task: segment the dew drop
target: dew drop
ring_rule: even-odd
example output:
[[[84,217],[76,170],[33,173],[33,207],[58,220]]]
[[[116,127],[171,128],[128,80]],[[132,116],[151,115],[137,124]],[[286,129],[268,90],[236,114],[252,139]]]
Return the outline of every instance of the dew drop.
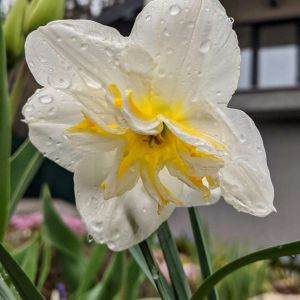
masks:
[[[246,136],[243,134],[241,134],[239,138],[241,143],[245,143],[246,141]]]
[[[32,112],[34,108],[32,105],[26,105],[24,109],[26,113],[27,112]]]
[[[106,48],[105,51],[106,55],[110,57],[114,56],[113,55],[113,53],[112,49],[108,48]]]
[[[142,208],[143,213],[146,213],[147,211],[145,207]]]
[[[206,41],[202,43],[199,50],[201,51],[199,52],[206,53],[210,50],[211,45],[210,41]]]
[[[112,250],[114,250],[116,247],[115,243],[113,241],[109,241],[107,244],[108,247]]]
[[[263,151],[264,150],[260,147],[257,147],[257,151],[258,153],[262,153]]]
[[[94,241],[93,237],[89,234],[87,237],[87,239],[88,243],[92,243]]]
[[[229,20],[231,23],[232,25],[235,21],[234,18],[230,17]]]
[[[182,10],[181,7],[180,7],[177,5],[172,5],[169,10],[170,14],[170,15],[174,16],[178,15],[181,11]]]
[[[42,104],[49,104],[53,102],[53,98],[49,95],[44,95],[40,97],[39,100]]]
[[[88,46],[88,44],[86,43],[81,44],[81,48],[80,46],[81,50],[87,50]]]
[[[164,36],[166,37],[170,37],[171,35],[171,34],[166,28],[164,31]]]
[[[29,64],[29,67],[33,68],[34,67],[34,63],[31,61],[27,64]]]
[[[217,91],[217,95],[219,98],[222,94],[222,92],[221,91]]]
[[[151,21],[152,17],[151,15],[147,15],[145,19],[147,22]]]

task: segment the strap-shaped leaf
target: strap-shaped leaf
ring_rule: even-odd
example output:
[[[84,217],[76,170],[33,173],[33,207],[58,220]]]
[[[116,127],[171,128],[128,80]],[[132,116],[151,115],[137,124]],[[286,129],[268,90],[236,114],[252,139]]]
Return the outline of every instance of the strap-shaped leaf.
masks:
[[[12,157],[11,160],[11,193],[10,208],[9,208],[11,216],[14,210],[20,199],[23,195],[28,187],[43,161],[43,157],[37,149],[30,143],[28,138],[20,147]]]
[[[95,281],[97,273],[98,273],[104,258],[107,253],[107,248],[103,245],[95,245],[92,250],[88,260],[87,261],[84,268],[79,285],[78,289],[76,290],[75,295],[71,298],[75,300],[90,288]]]
[[[206,279],[197,291],[192,298],[192,300],[201,300],[205,298],[211,289],[227,276],[237,270],[245,266],[259,261],[277,258],[284,256],[288,256],[300,254],[300,241],[291,243],[277,246],[258,251],[242,257],[230,263],[223,267]]]
[[[58,260],[59,260],[60,268],[69,284],[71,291],[75,291],[78,286],[85,262],[85,258],[83,254],[82,249],[83,244],[80,240],[64,223],[54,208],[51,196],[48,187],[44,186],[42,190],[43,208],[44,220],[45,234],[45,238],[48,238],[53,247],[56,248]]]
[[[205,279],[211,275],[212,271],[211,262],[208,249],[205,238],[203,227],[198,209],[198,208],[194,207],[190,207],[192,208],[189,208],[189,212],[190,220],[196,245],[198,255],[201,268],[202,276],[203,279]],[[208,299],[211,300],[218,300],[219,296],[217,290],[214,288],[210,291]]]
[[[29,279],[23,271],[13,259],[3,246],[4,245],[0,244],[0,261],[3,266],[10,277],[13,283],[23,300],[43,300],[42,296],[37,290]]]
[[[9,162],[11,147],[11,130],[10,109],[8,93],[7,74],[6,55],[6,51],[2,23],[0,17],[0,217],[0,241],[3,240],[6,229],[8,217],[8,207],[10,199],[10,162]]]
[[[179,255],[177,247],[175,242],[172,236],[169,226],[167,222],[164,222],[160,227],[157,232],[162,251],[163,251],[164,255],[168,268],[173,288],[176,294],[178,299],[182,300],[186,300],[190,299],[191,295],[192,294],[186,277],[184,271]]]

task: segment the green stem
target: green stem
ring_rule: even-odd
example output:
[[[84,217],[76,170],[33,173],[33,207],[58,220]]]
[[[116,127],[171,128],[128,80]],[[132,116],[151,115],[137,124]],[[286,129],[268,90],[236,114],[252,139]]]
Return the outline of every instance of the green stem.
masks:
[[[179,255],[176,244],[173,238],[169,227],[167,222],[164,222],[158,230],[158,236],[160,243],[168,268],[173,287],[173,288],[178,299],[182,300],[186,300],[190,299],[191,295],[191,291],[186,277],[184,271]]]
[[[206,243],[202,225],[199,212],[197,208],[189,208],[190,221],[192,226],[195,241],[197,249],[200,265],[201,266],[202,278],[205,279],[209,277],[212,273],[212,270],[211,263]],[[209,295],[209,300],[218,300],[219,298],[216,289],[212,289]]]
[[[10,163],[11,141],[11,130],[10,109],[8,93],[7,73],[6,54],[5,42],[3,34],[1,18],[0,20],[0,241],[3,241],[6,229],[8,217],[8,208],[10,196]]]
[[[26,84],[27,78],[24,78],[25,67],[25,63],[23,60],[18,67],[17,73],[10,96],[11,114],[11,119],[12,123],[13,121],[18,108],[23,89],[24,85]]]
[[[245,266],[259,261],[278,258],[284,256],[288,256],[300,254],[300,241],[292,243],[273,247],[256,252],[253,253],[240,258],[228,264],[220,269],[212,275],[206,279],[197,291],[192,298],[192,300],[200,300],[204,299],[211,289],[223,279],[230,274],[239,269]]]
[[[163,300],[172,300],[175,298],[174,297],[171,290],[160,271],[156,263],[155,262],[150,249],[147,241],[145,240],[139,244],[139,246],[141,250],[151,273],[153,280],[162,299]]]

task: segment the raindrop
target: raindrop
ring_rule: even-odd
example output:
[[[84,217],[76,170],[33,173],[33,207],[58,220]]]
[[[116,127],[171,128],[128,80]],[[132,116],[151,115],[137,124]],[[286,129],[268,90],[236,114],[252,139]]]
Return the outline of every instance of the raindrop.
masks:
[[[233,24],[235,20],[233,19],[235,18],[230,17],[229,20],[231,23],[232,24]]]
[[[29,65],[32,69],[34,67],[34,63],[31,61],[30,60]]]
[[[257,147],[257,151],[258,153],[262,153],[263,151],[264,150],[260,147]]]
[[[88,243],[92,243],[94,241],[93,237],[89,234],[87,237],[87,239]]]
[[[56,39],[59,43],[60,42],[62,41],[62,38],[59,36],[57,36]]]
[[[217,95],[219,98],[222,94],[222,92],[221,91],[217,91]]]
[[[24,112],[32,112],[34,108],[32,105],[26,105],[24,110],[26,111]]]
[[[201,51],[199,52],[206,53],[210,50],[211,45],[210,41],[206,41],[202,43],[199,50]]]
[[[65,78],[61,77],[49,76],[48,80],[49,84],[53,86],[54,88],[61,89],[66,89],[70,87],[71,83],[71,79],[64,77]]]
[[[112,250],[114,250],[116,247],[115,243],[113,241],[109,241],[107,244],[108,247]]]
[[[206,12],[209,12],[210,10],[209,6],[208,8],[207,6],[205,9]]]
[[[181,11],[182,10],[181,7],[180,7],[177,5],[172,5],[170,8],[169,13],[170,11],[170,15],[174,16],[178,15]]]
[[[107,56],[112,57],[113,56],[113,52],[112,49],[108,48],[106,48],[105,51],[107,55]]]
[[[151,15],[147,15],[145,19],[148,23],[152,18],[152,16]]]
[[[164,30],[164,34],[166,37],[170,37],[171,35],[171,33],[166,29]]]
[[[143,213],[146,213],[147,211],[145,207],[142,208]]]
[[[49,95],[44,95],[40,97],[39,100],[42,104],[49,104],[53,102],[53,98]]]
[[[40,56],[39,58],[42,63],[46,63],[47,62],[47,58],[43,56]]]
[[[240,138],[240,142],[243,143],[247,142],[246,141],[246,136],[243,134],[241,134],[239,138]]]
[[[88,44],[86,43],[81,44],[81,48],[80,46],[81,50],[87,50],[88,46]]]

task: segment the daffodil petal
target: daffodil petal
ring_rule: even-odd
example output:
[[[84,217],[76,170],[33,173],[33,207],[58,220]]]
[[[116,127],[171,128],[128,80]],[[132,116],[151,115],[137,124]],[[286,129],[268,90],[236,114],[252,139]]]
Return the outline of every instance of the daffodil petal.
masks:
[[[170,205],[163,207],[159,215],[157,212],[157,202],[152,199],[144,189],[143,185],[140,180],[135,187],[121,197],[104,200],[103,195],[103,190],[99,187],[99,183],[103,181],[107,176],[113,163],[114,157],[94,155],[95,156],[86,157],[81,161],[76,170],[74,179],[75,183],[76,201],[78,209],[86,225],[89,232],[97,243],[106,243],[110,249],[116,251],[120,251],[138,243],[150,236],[171,214],[174,210],[174,206]]]
[[[244,112],[238,110],[226,109],[219,110],[219,115],[222,119],[228,131],[227,139],[227,143],[229,147],[228,157],[225,161],[225,165],[220,171],[220,185],[225,201],[232,205],[238,210],[258,216],[263,217],[276,210],[273,205],[274,195],[274,189],[271,181],[270,174],[267,164],[264,146],[261,136],[254,123]]]
[[[218,0],[153,0],[145,7],[136,20],[130,39],[143,46],[154,58],[158,66],[153,72],[153,89],[166,101],[182,100],[192,104],[192,100],[199,101],[205,100],[226,105],[236,89],[239,76],[240,52],[236,35],[232,28],[232,20],[228,18],[224,9]]]
[[[126,38],[122,37],[116,29],[101,25],[95,22],[84,20],[64,20],[52,22],[45,26],[31,33],[26,40],[25,49],[26,59],[32,73],[39,84],[43,86],[50,86],[61,89],[68,89],[78,91],[91,87],[98,88],[102,86],[105,87],[112,82],[116,82],[120,86],[126,88],[124,75],[113,65],[116,61],[116,55],[122,51],[126,44]]]
[[[82,117],[81,111],[82,107],[74,98],[67,94],[49,87],[38,91],[29,99],[22,112],[29,127],[29,137],[32,143],[46,156],[58,164],[71,171],[74,171],[74,166],[80,158],[81,154],[79,150],[75,148],[67,137],[66,130],[73,125],[80,121]]]

